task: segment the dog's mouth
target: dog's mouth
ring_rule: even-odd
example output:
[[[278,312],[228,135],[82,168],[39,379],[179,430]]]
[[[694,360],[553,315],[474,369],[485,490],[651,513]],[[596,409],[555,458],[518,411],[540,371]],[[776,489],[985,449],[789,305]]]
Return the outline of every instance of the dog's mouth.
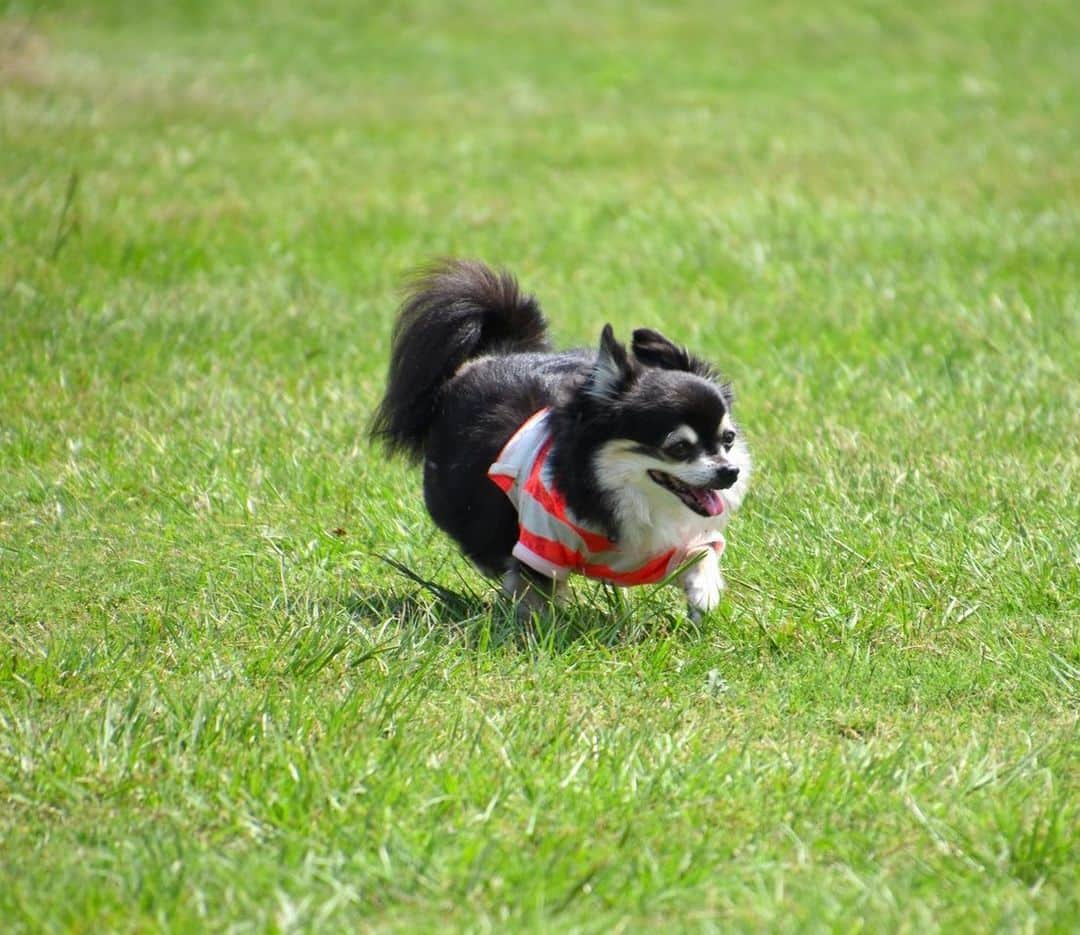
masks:
[[[692,511],[702,516],[708,517],[720,515],[724,508],[724,503],[718,490],[707,487],[693,487],[684,483],[670,474],[656,470],[649,470],[648,475],[656,483],[673,493]]]

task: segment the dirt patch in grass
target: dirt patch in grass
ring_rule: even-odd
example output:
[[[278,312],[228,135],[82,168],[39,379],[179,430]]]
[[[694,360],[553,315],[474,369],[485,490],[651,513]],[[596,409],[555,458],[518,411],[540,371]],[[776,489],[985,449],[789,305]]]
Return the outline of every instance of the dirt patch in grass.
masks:
[[[49,49],[48,43],[44,36],[33,28],[26,20],[18,18],[0,18],[0,83],[38,84],[43,81],[45,63],[48,59]]]

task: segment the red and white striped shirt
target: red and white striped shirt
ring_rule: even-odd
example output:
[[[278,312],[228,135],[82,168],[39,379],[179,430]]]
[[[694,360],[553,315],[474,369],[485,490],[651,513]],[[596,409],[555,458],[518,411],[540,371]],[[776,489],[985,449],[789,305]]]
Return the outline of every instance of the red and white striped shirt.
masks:
[[[572,571],[623,586],[656,583],[670,575],[693,553],[709,546],[721,553],[726,543],[718,531],[709,542],[698,543],[691,549],[675,547],[644,559],[621,551],[618,545],[572,516],[562,495],[552,484],[547,462],[553,442],[548,423],[549,409],[545,408],[531,416],[508,441],[488,471],[490,479],[503,490],[517,509],[519,522],[519,537],[512,554],[525,565],[552,578],[565,579]]]

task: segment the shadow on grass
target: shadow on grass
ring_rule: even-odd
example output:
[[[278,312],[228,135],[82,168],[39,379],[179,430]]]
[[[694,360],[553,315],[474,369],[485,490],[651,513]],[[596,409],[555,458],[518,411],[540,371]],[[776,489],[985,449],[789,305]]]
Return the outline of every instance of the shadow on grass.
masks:
[[[623,589],[607,586],[577,588],[571,601],[525,620],[518,618],[516,606],[509,598],[492,589],[477,593],[464,580],[460,592],[425,578],[396,560],[378,556],[415,588],[407,592],[387,587],[356,593],[347,598],[344,606],[351,616],[368,622],[395,623],[426,639],[462,643],[479,652],[491,649],[513,648],[559,653],[585,641],[607,646],[643,641],[659,634],[695,641],[701,636],[699,626],[686,618],[680,606],[657,588],[642,589],[641,595],[632,600]]]

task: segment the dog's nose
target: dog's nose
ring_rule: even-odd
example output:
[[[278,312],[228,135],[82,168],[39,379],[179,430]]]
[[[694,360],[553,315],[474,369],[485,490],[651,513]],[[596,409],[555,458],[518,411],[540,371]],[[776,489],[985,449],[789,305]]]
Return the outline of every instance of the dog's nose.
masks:
[[[729,488],[737,481],[739,474],[739,467],[728,464],[717,468],[715,476],[716,489],[725,489]]]

